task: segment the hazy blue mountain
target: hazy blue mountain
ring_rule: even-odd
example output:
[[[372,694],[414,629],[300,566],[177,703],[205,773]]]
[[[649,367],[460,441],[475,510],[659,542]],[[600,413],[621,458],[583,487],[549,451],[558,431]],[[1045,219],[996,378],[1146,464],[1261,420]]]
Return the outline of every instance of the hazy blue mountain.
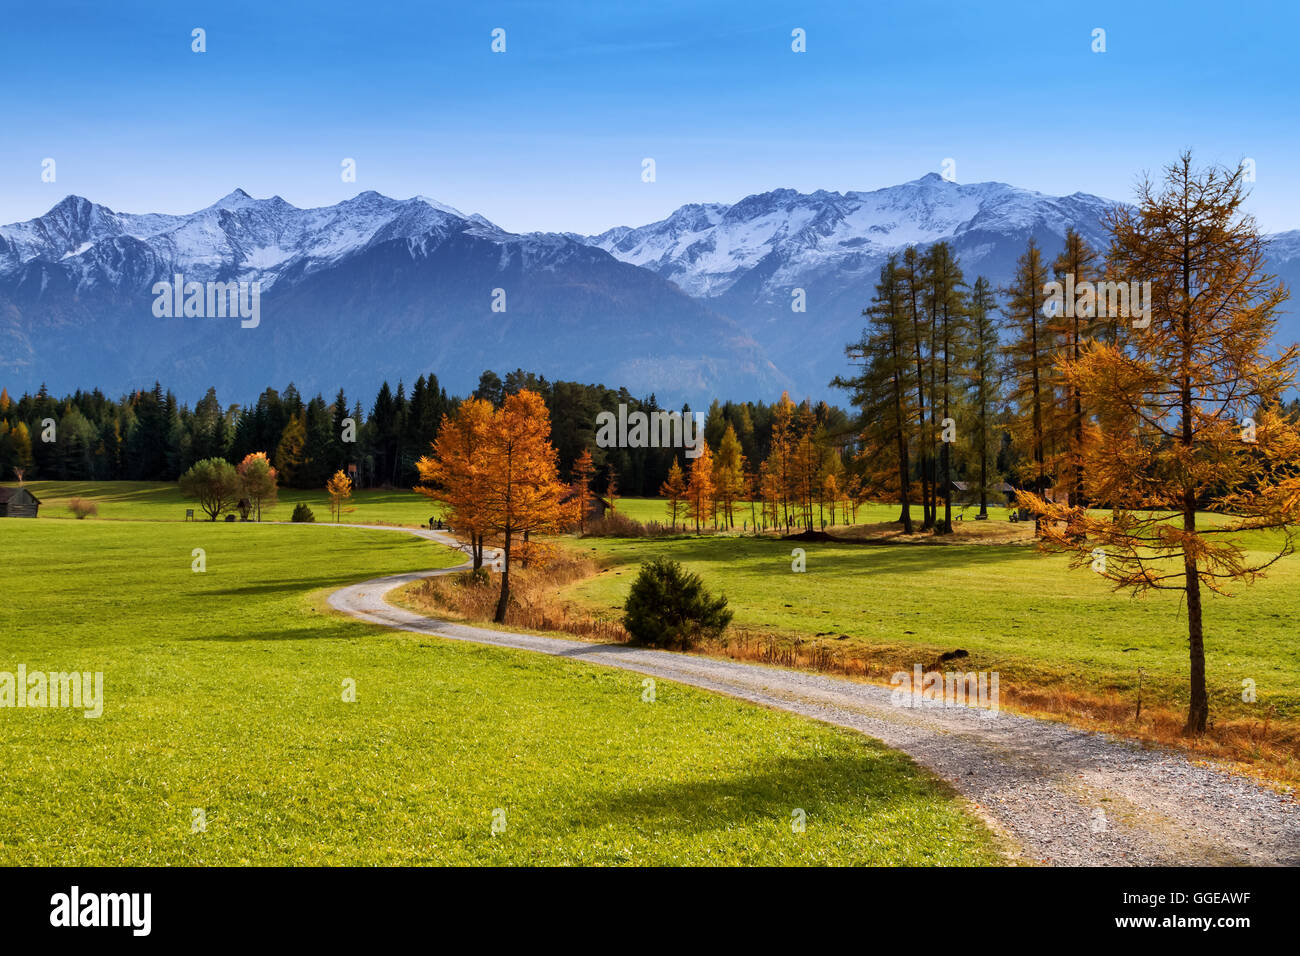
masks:
[[[55,391],[97,386],[113,392],[161,380],[190,398],[214,384],[227,401],[245,400],[268,383],[368,395],[379,382],[434,372],[452,389],[467,393],[482,370],[521,367],[554,377],[600,382],[697,406],[713,397],[773,397],[786,387],[796,395],[826,396],[830,378],[846,370],[842,347],[857,336],[881,264],[909,244],[951,243],[970,282],[980,273],[1002,287],[1031,235],[1052,258],[1072,225],[1099,249],[1107,244],[1101,220],[1112,201],[1083,193],[1057,198],[999,183],[957,184],[932,175],[872,193],[776,190],[729,203],[691,204],[659,222],[587,236],[549,233],[515,234],[425,197],[397,201],[370,191],[330,207],[300,210],[278,197],[255,199],[239,190],[190,215],[124,214],[71,195],[38,219],[0,227],[0,380],[14,393],[46,383]],[[155,318],[152,285],[179,272],[189,281],[259,281],[262,289],[260,327],[243,330],[237,318]],[[1270,265],[1300,291],[1300,230],[1272,236]],[[1300,339],[1300,304],[1292,303],[1279,332],[1286,341]],[[505,289],[506,312],[491,311],[494,289]],[[792,291],[803,289],[807,312],[791,311]]]
[[[79,197],[68,197],[39,219],[0,228],[0,374],[12,393],[46,382],[55,390],[99,386],[114,392],[160,379],[188,397],[214,384],[225,400],[245,399],[269,384],[370,394],[382,378],[410,380],[432,370],[450,388],[466,393],[484,368],[525,368],[552,377],[621,384],[640,396],[655,390],[664,400],[700,400],[714,394],[767,394],[791,384],[738,325],[659,277],[570,237],[543,233],[519,235],[425,198],[397,201],[370,191],[326,209],[299,209],[279,198],[254,199],[238,189],[207,208],[186,216],[120,214]],[[259,281],[261,292],[259,327],[242,329],[238,318],[157,318],[152,287],[178,273],[187,281]],[[491,311],[495,289],[505,290],[505,313]]]

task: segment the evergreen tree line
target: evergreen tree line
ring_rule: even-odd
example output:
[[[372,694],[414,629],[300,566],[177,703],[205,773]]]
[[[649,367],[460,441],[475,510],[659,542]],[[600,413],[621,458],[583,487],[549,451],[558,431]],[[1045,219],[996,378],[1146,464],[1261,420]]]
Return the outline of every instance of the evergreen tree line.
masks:
[[[150,391],[138,391],[113,401],[97,389],[55,398],[44,387],[15,401],[0,389],[0,472],[7,481],[21,468],[24,479],[174,481],[196,462],[216,458],[235,464],[251,453],[266,452],[285,487],[321,488],[333,473],[355,464],[358,486],[411,485],[418,479],[415,462],[429,448],[444,414],[455,405],[433,375],[419,377],[408,397],[401,382],[394,393],[387,381],[381,386],[367,417],[360,402],[350,404],[342,388],[329,403],[319,394],[307,401],[292,383],[281,392],[268,387],[251,406],[222,405],[212,388],[191,409],[157,381]]]
[[[98,390],[80,391],[57,399],[44,388],[15,400],[0,389],[0,476],[10,481],[21,468],[26,480],[175,480],[197,462],[215,457],[235,464],[254,452],[266,452],[284,487],[319,488],[337,471],[356,464],[355,487],[412,487],[420,480],[416,462],[428,453],[444,417],[460,404],[432,375],[418,377],[412,391],[382,383],[368,411],[339,390],[330,402],[319,394],[307,400],[292,383],[280,391],[268,387],[251,406],[223,405],[212,388],[191,409],[161,384],[112,400]],[[597,415],[625,404],[630,411],[664,411],[653,394],[637,400],[625,389],[555,380],[518,369],[503,376],[485,370],[473,395],[500,409],[506,397],[527,389],[539,395],[547,407],[561,471],[568,475],[583,450],[591,449],[595,470],[593,488],[604,495],[613,477],[618,495],[655,496],[681,449],[596,447]],[[705,420],[705,437],[716,447],[730,425],[749,461],[765,459],[771,449],[775,403],[714,401]],[[798,413],[806,428],[843,435],[852,430],[849,418],[841,408],[805,402]]]

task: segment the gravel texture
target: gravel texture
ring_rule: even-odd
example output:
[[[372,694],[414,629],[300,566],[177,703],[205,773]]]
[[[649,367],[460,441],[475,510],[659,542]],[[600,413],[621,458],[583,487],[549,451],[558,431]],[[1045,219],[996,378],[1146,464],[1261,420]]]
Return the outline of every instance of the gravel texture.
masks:
[[[991,826],[1016,844],[1024,861],[1060,865],[1300,865],[1300,805],[1292,798],[1210,765],[1192,762],[1184,756],[1050,721],[960,707],[910,708],[894,705],[890,688],[823,675],[678,653],[523,634],[439,621],[391,605],[384,597],[389,591],[420,579],[464,569],[458,568],[381,577],[335,591],[328,599],[333,608],[374,624],[425,634],[559,656],[632,671],[712,691],[859,731],[903,752],[951,784]],[[400,529],[457,549],[461,546],[446,532]]]

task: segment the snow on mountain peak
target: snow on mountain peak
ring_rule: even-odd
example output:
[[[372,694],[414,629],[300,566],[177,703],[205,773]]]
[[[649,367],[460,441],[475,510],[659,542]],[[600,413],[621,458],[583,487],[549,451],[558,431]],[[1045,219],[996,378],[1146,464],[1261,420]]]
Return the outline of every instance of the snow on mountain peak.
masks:
[[[59,262],[78,271],[77,283],[114,282],[120,275],[103,275],[105,257],[94,252],[98,242],[138,239],[168,274],[177,270],[200,281],[233,275],[245,280],[260,280],[267,290],[287,267],[298,265],[303,275],[383,241],[406,239],[424,246],[459,230],[498,240],[508,235],[479,215],[468,217],[449,206],[423,196],[399,201],[370,190],[328,207],[301,209],[276,196],[259,200],[238,187],[209,206],[187,215],[121,214],[77,196],[68,196],[39,219],[0,227],[0,274],[12,273],[34,259]]]
[[[211,205],[209,208],[232,208],[252,202],[252,198],[241,188],[237,188]]]
[[[746,197],[733,204],[690,205],[681,207],[664,220],[637,228],[620,227],[585,240],[627,262],[650,268],[678,283],[689,294],[707,297],[723,295],[752,270],[762,274],[760,285],[766,292],[798,283],[796,277],[874,258],[913,244],[922,245],[959,237],[970,230],[995,228],[1020,229],[1042,223],[1054,228],[1071,216],[1087,218],[1110,203],[1081,193],[1063,200],[1000,183],[959,184],[929,172],[917,180],[868,192],[799,191],[780,188]]]

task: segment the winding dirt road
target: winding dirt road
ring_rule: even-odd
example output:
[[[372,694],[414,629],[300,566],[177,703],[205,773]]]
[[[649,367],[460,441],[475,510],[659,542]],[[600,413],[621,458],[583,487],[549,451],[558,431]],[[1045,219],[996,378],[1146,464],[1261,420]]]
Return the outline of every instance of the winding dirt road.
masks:
[[[343,588],[329,595],[330,606],[364,621],[416,633],[559,656],[592,664],[619,668],[720,693],[859,731],[903,752],[951,784],[987,822],[1017,844],[1026,860],[1056,865],[1300,865],[1300,804],[1249,780],[1170,752],[1146,749],[1125,740],[1042,720],[964,708],[911,709],[892,705],[890,688],[833,677],[686,654],[515,633],[440,621],[394,607],[385,597],[391,590],[420,579],[465,569],[461,567],[387,576]],[[456,549],[464,549],[446,532],[360,525],[350,527],[404,531]]]

